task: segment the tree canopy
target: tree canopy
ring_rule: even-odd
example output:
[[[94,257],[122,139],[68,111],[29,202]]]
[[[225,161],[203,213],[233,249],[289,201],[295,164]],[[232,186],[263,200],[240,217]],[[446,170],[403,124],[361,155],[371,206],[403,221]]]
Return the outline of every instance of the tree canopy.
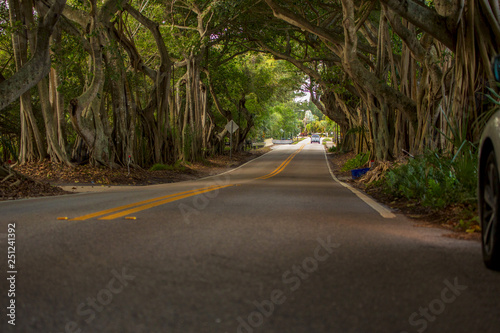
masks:
[[[394,159],[404,151],[418,153],[428,149],[454,149],[462,141],[476,142],[491,109],[485,96],[488,87],[496,89],[490,68],[491,58],[499,52],[500,28],[500,8],[498,0],[435,1],[361,0],[261,0],[0,0],[0,134],[3,157],[16,155],[21,163],[47,158],[60,163],[90,162],[104,165],[125,164],[130,159],[139,166],[182,160],[194,161],[223,150],[227,131],[223,128],[228,121],[235,120],[241,128],[234,136],[240,150],[247,138],[265,135],[280,136],[281,130],[291,136],[302,126],[296,120],[305,117],[293,102],[301,90],[307,90],[312,104],[326,117],[319,117],[315,129],[327,128],[333,120],[344,133],[354,133],[352,129],[361,129],[366,140],[353,140],[345,136],[345,146],[371,151],[378,160]]]

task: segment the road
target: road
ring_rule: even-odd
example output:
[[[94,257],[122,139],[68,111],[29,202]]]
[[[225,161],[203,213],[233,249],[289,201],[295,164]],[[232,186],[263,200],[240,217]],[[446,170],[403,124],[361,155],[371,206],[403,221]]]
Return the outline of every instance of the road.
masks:
[[[90,193],[0,203],[0,242],[2,281],[0,298],[2,313],[0,332],[135,332],[215,332],[226,333],[281,332],[408,332],[500,332],[500,275],[483,268],[478,242],[451,239],[442,229],[419,227],[404,217],[364,200],[331,177],[322,146],[307,143],[280,147],[232,172],[220,176],[195,181],[146,187],[123,187],[100,193]],[[7,274],[8,224],[15,224],[15,273]],[[7,316],[12,299],[15,303],[14,321]]]

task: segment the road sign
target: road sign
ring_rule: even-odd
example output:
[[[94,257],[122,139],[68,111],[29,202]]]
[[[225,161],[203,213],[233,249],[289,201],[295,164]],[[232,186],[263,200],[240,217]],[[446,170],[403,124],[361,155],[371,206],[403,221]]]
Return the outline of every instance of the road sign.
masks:
[[[229,121],[225,127],[225,128],[231,135],[239,129],[239,127],[232,119],[230,122]]]
[[[225,127],[225,128],[230,134],[230,158],[232,161],[232,152],[233,148],[232,139],[232,134],[238,130],[239,126],[232,120],[230,122],[229,121]]]

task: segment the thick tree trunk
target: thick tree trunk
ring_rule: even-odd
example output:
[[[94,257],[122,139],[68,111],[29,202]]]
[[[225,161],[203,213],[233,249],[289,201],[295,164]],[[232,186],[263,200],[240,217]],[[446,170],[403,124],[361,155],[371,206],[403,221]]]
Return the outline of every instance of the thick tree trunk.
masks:
[[[70,101],[70,117],[73,125],[76,131],[85,142],[91,153],[93,160],[104,165],[108,165],[110,156],[109,145],[109,140],[105,134],[101,121],[101,112],[100,108],[103,89],[104,75],[103,61],[100,46],[100,35],[96,28],[96,17],[94,13],[92,20],[91,30],[94,35],[90,38],[93,52],[91,56],[92,61],[90,66],[93,77],[91,84],[79,97]],[[93,125],[86,123],[84,115],[85,111],[89,108],[95,121]]]
[[[191,55],[186,63],[186,71],[184,83],[185,94],[185,100],[183,120],[183,125],[181,131],[182,135],[183,159],[189,161],[200,161],[203,157],[203,140],[204,131],[203,124],[207,123],[201,119],[206,116],[206,105],[207,101],[206,96],[206,90],[201,84],[201,80],[200,76],[201,72],[201,60],[199,56]]]
[[[240,122],[240,126],[238,139],[238,143],[237,150],[242,151],[244,147],[246,140],[247,137],[251,129],[253,128],[254,124],[254,118],[253,116],[246,107],[246,99],[244,95],[240,100],[238,104],[238,109],[239,114],[244,116],[246,123],[246,125],[243,129],[242,126],[243,126]]]
[[[136,9],[127,3],[124,7],[136,20],[150,31],[155,41],[158,51],[160,59],[160,67],[155,71],[145,66],[133,43],[129,41],[122,35],[117,39],[125,48],[131,60],[132,67],[142,72],[155,82],[148,105],[142,113],[141,120],[146,122],[142,126],[147,129],[145,134],[152,149],[154,163],[173,162],[179,159],[181,139],[180,141],[179,113],[176,110],[178,106],[173,98],[173,93],[171,85],[172,71],[173,67],[170,58],[169,53],[159,29],[159,24],[149,19]]]
[[[50,83],[49,87],[50,93],[50,102],[52,105],[54,113],[53,114],[56,128],[58,143],[59,147],[67,154],[66,127],[64,104],[64,97],[58,88],[62,85],[62,81],[60,73],[61,69],[59,64],[55,64],[50,73]],[[61,29],[57,28],[55,29],[52,39],[52,44],[55,49],[57,54],[61,54]]]
[[[54,112],[50,103],[49,90],[49,82],[48,78],[43,78],[38,84],[38,88],[45,127],[45,131],[47,146],[47,151],[51,161],[59,163],[63,163],[69,166],[72,166],[69,160],[64,146],[59,146],[57,123],[54,118]]]
[[[8,105],[14,101],[34,86],[50,72],[50,57],[49,53],[50,39],[53,29],[59,18],[63,10],[66,0],[55,0],[52,6],[46,15],[41,18],[38,23],[36,48],[34,49],[32,58],[25,64],[10,78],[0,83],[0,110],[4,109]],[[10,0],[12,6],[17,0]]]
[[[21,164],[36,160],[42,160],[45,156],[46,151],[43,142],[33,111],[30,92],[27,91],[21,95],[20,106],[21,130],[19,160]],[[25,12],[32,16],[31,9],[32,11],[31,3],[27,2],[22,4],[16,1],[9,0],[9,11],[11,23],[13,28],[12,39],[16,68],[19,72],[28,61],[28,31],[15,28],[17,21],[25,26],[29,26],[29,18],[24,15]],[[34,48],[34,41],[32,38],[30,47]],[[30,8],[21,8],[20,5],[28,6]]]

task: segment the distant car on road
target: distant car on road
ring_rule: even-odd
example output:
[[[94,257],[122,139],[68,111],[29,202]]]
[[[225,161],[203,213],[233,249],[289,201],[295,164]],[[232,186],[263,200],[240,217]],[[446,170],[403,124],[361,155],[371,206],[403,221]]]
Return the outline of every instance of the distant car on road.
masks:
[[[480,143],[478,172],[479,178],[478,204],[481,227],[481,233],[483,261],[488,268],[500,271],[500,225],[499,221],[500,207],[500,180],[499,176],[500,172],[499,166],[500,158],[500,111],[497,111],[490,119],[487,123],[483,132]],[[496,80],[500,82],[500,56],[496,56],[493,65],[493,70]]]
[[[319,145],[321,142],[321,140],[319,135],[315,134],[314,133],[311,137],[311,143],[317,142]]]

